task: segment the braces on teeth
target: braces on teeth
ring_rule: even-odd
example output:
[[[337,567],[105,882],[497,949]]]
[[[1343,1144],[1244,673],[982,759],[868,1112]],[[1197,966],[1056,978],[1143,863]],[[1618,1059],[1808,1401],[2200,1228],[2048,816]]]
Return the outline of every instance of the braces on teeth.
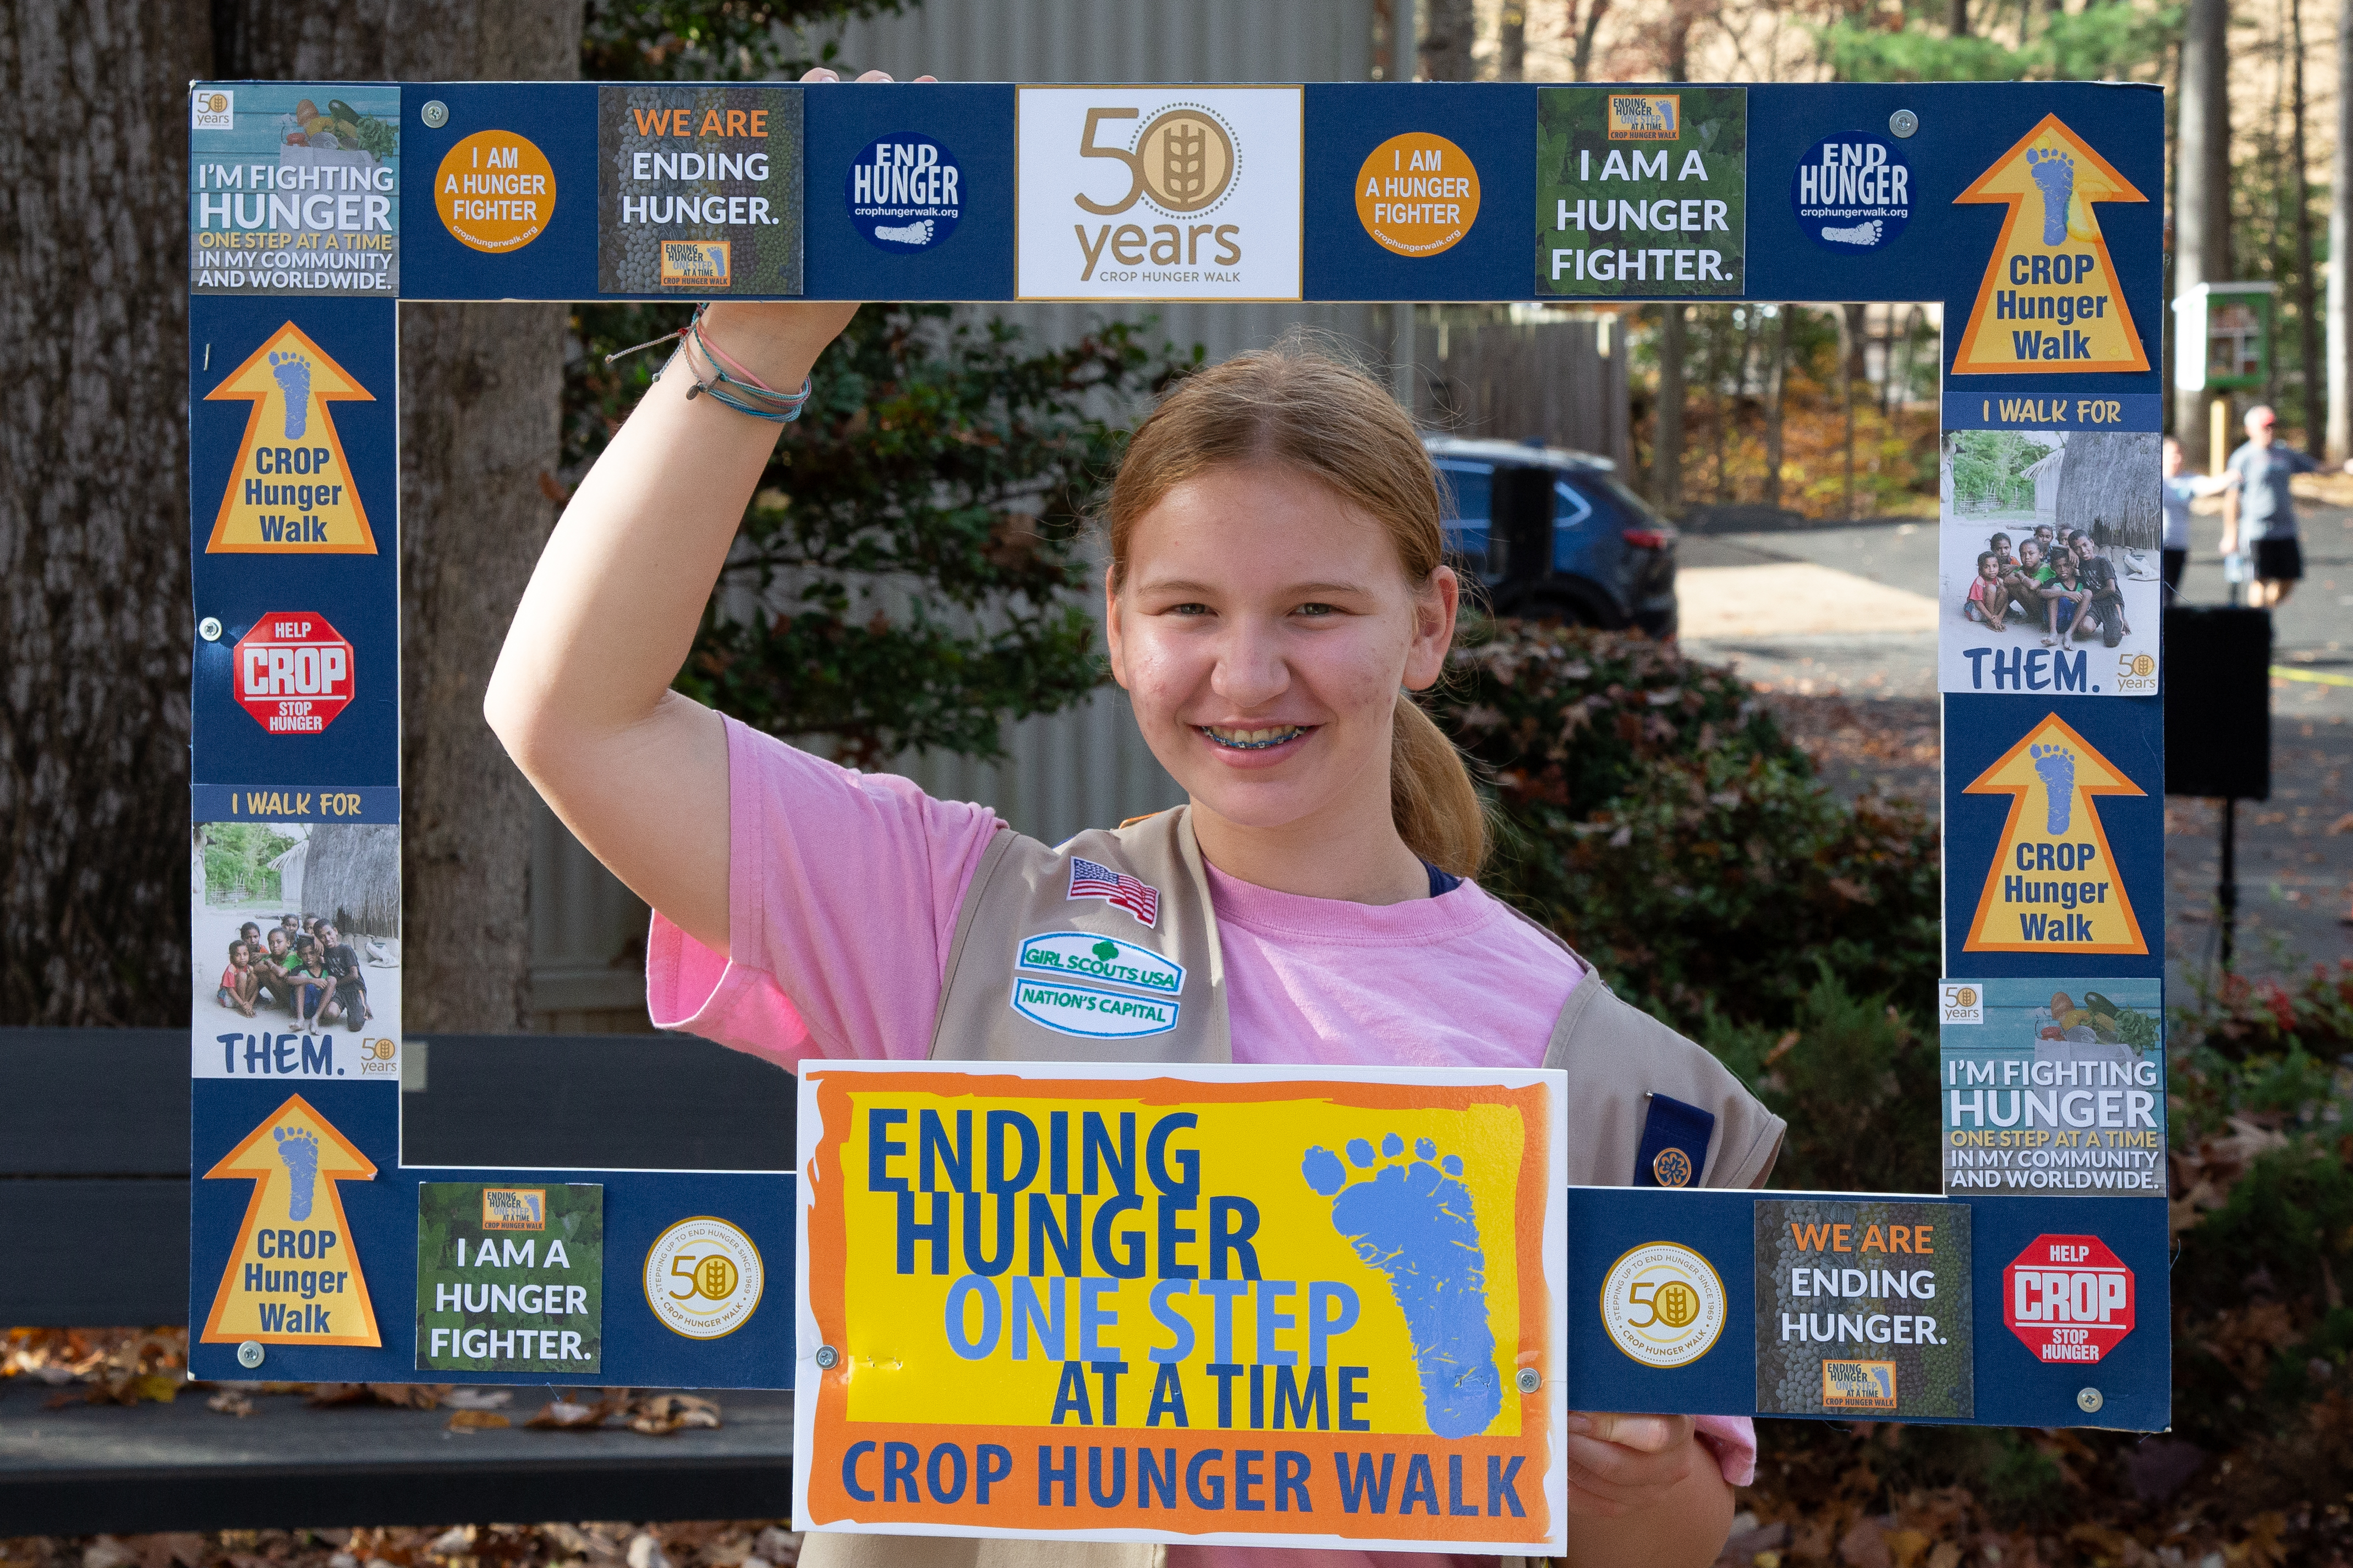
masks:
[[[1302,727],[1293,726],[1268,739],[1247,741],[1228,738],[1217,733],[1213,728],[1206,725],[1198,728],[1216,743],[1231,749],[1261,750],[1283,743],[1304,732]]]

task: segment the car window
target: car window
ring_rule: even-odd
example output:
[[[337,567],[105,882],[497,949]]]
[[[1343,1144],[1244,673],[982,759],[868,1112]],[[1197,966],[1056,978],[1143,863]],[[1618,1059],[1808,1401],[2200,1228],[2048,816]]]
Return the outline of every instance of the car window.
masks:
[[[1454,462],[1440,462],[1436,465],[1444,480],[1445,517],[1468,522],[1485,523],[1491,518],[1492,470],[1488,466]]]
[[[1590,481],[1598,484],[1628,515],[1630,520],[1642,525],[1656,527],[1668,526],[1650,504],[1615,478],[1609,476],[1594,476]]]

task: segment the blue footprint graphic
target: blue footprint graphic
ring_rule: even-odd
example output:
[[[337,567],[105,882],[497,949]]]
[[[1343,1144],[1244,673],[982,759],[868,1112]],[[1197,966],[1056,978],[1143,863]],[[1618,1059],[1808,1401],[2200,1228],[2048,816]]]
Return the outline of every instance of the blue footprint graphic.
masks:
[[[2030,148],[2026,153],[2032,177],[2041,189],[2044,205],[2042,243],[2053,247],[2063,244],[2067,237],[2067,215],[2073,190],[2074,168],[2073,157],[2062,152],[2040,152]]]
[[[279,1142],[279,1153],[293,1180],[289,1213],[290,1220],[299,1221],[309,1219],[312,1209],[318,1167],[318,1150],[315,1136],[302,1129],[273,1128],[273,1134]]]
[[[2036,771],[2044,783],[2046,793],[2046,831],[2054,836],[2067,832],[2072,814],[2072,801],[2074,785],[2074,760],[2072,753],[2062,746],[2036,744],[2030,748]]]
[[[1409,1325],[1421,1385],[1426,1420],[1432,1433],[1447,1439],[1475,1436],[1489,1428],[1501,1408],[1502,1384],[1484,1293],[1483,1250],[1459,1155],[1440,1160],[1432,1140],[1418,1139],[1413,1161],[1403,1160],[1404,1140],[1392,1131],[1382,1142],[1382,1153],[1393,1162],[1351,1185],[1340,1156],[1318,1146],[1303,1157],[1302,1176],[1315,1192],[1333,1198],[1333,1223],[1367,1265],[1383,1273]],[[1376,1165],[1370,1142],[1358,1138],[1346,1144],[1347,1162],[1362,1171]]]
[[[269,356],[273,375],[284,395],[285,412],[283,436],[288,440],[299,439],[305,434],[311,384],[311,365],[307,358],[294,352],[273,353]]]

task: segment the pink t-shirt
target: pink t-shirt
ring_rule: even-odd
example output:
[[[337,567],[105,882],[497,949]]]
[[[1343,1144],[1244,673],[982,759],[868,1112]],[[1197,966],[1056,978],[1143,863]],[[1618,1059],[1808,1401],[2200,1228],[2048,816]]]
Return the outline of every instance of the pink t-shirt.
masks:
[[[919,1059],[926,1056],[961,900],[991,837],[1005,826],[982,806],[931,798],[904,778],[848,771],[730,721],[730,957],[722,957],[656,913],[648,947],[648,1009],[659,1027],[687,1030],[790,1068],[805,1058]],[[1555,1017],[1585,973],[1577,962],[1472,882],[1436,898],[1379,907],[1288,894],[1240,881],[1210,867],[1209,882],[1226,972],[1234,1060],[1270,1065],[1540,1066]],[[1305,1553],[1204,1547],[1171,1549],[1170,1568],[1239,1568],[1263,1561],[1288,1568],[1428,1568],[1454,1559],[1432,1554]],[[1757,1445],[1747,1418],[1700,1417],[1700,1428],[1731,1485],[1751,1480]]]

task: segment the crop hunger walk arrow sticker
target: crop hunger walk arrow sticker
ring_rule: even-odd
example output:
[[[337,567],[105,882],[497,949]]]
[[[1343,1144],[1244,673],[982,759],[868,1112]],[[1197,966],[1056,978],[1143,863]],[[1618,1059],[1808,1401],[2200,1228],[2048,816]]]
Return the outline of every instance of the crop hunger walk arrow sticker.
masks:
[[[290,320],[206,396],[206,401],[248,399],[253,405],[206,547],[206,553],[376,553],[377,547],[328,406],[333,401],[375,401],[372,395]]]
[[[2055,115],[2048,115],[1955,199],[1956,204],[2008,203],[2008,212],[1954,360],[1953,374],[2145,372],[2150,367],[2093,207],[2099,202],[2144,202],[2147,199]]]
[[[2141,796],[2147,793],[2053,713],[2048,715],[1966,788],[1967,794],[2011,794],[2013,799],[1962,950],[1966,952],[2146,954],[2148,950],[2096,811],[2097,795]]]
[[[205,1180],[241,1178],[254,1182],[252,1194],[199,1341],[376,1347],[383,1343],[337,1185],[343,1180],[373,1180],[377,1167],[300,1095],[291,1096],[203,1175]]]

